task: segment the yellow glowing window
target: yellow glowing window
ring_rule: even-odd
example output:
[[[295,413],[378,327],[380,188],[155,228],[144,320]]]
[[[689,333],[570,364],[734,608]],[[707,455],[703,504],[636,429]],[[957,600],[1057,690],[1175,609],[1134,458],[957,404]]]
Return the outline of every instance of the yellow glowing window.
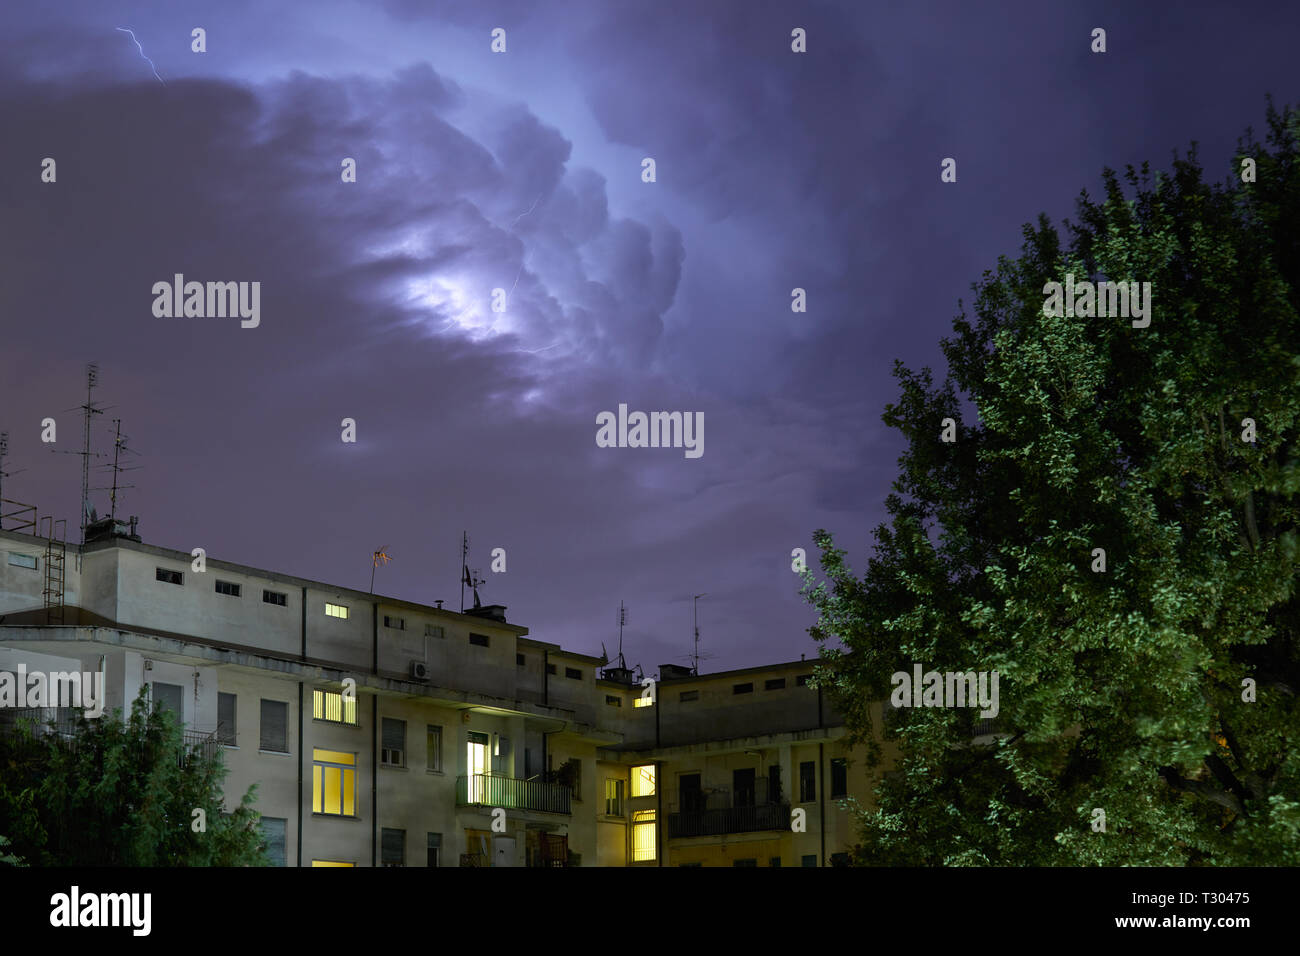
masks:
[[[357,711],[357,703],[355,697],[344,698],[341,693],[318,690],[313,690],[313,715],[314,719],[347,724],[354,726],[358,724]]]
[[[640,708],[653,706],[653,700],[648,697],[637,697],[634,701],[634,708]]]
[[[330,815],[355,816],[355,754],[327,750],[316,748],[313,752],[313,812]]]
[[[631,786],[631,797],[653,796],[656,792],[656,768],[654,764],[632,767]]]
[[[349,610],[347,606],[330,603],[326,603],[325,608],[326,616],[334,617],[343,619],[347,619]]]
[[[355,863],[349,862],[318,860],[313,860],[312,865],[314,867],[355,867]]]
[[[656,856],[655,809],[634,811],[632,815],[633,831],[632,862],[638,862],[654,860]]]

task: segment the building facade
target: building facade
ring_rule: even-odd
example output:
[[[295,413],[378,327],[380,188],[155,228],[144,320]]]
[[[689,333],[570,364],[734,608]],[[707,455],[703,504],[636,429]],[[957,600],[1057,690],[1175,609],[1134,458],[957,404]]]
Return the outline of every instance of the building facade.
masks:
[[[102,675],[107,708],[127,710],[141,689],[184,721],[188,743],[224,750],[227,807],[235,806],[252,783],[272,857],[287,866],[558,866],[831,866],[856,840],[845,797],[869,806],[874,780],[846,742],[842,721],[809,681],[813,665],[799,662],[695,676],[688,669],[664,664],[654,682],[529,635],[496,605],[463,613],[412,603],[147,544],[119,521],[92,525],[86,546],[64,545],[29,528],[0,531],[0,671],[84,672]],[[54,707],[30,716],[58,718]]]

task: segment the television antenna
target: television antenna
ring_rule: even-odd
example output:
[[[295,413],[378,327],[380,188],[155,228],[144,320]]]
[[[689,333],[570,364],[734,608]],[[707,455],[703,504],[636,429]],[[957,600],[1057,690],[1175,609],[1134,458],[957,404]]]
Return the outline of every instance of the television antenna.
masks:
[[[9,477],[21,473],[27,469],[19,469],[16,471],[4,471],[4,460],[8,451],[8,445],[9,433],[5,431],[0,433],[0,502],[3,502],[2,487],[4,478]],[[3,517],[3,507],[0,505],[0,521]]]
[[[111,490],[111,503],[110,518],[115,519],[117,494],[119,490],[134,488],[134,485],[119,484],[118,477],[122,472],[138,470],[143,466],[128,467],[120,464],[121,455],[136,455],[140,454],[126,445],[130,437],[121,433],[121,419],[116,417],[113,421],[115,427],[113,465],[99,466],[112,469],[113,475],[112,486],[88,489],[94,491]]]

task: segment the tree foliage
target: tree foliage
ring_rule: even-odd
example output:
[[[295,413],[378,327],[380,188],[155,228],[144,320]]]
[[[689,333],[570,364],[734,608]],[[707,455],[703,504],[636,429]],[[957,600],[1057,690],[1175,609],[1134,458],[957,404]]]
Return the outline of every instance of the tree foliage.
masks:
[[[1236,865],[1300,863],[1300,603],[1296,595],[1300,398],[1300,111],[1269,102],[1267,147],[1245,134],[1226,183],[1204,183],[1195,145],[1165,173],[1132,169],[1104,172],[1104,200],[1081,194],[1066,246],[1045,215],[1026,228],[1021,257],[1001,259],[975,286],[974,319],[961,312],[942,347],[950,369],[944,381],[895,363],[902,396],[882,416],[908,442],[874,551],[860,580],[826,531],[815,532],[825,581],[806,573],[805,594],[820,616],[811,634],[824,644],[820,674],[874,765],[891,762],[876,742],[871,702],[887,701],[897,670],[999,671],[1001,735],[993,746],[972,745],[973,710],[938,708],[898,709],[884,734],[897,748],[896,773],[884,774],[874,809],[861,812],[860,863],[911,865]],[[1045,285],[1075,279],[1152,282],[1150,327],[1135,329],[1127,319],[1045,316]],[[961,422],[955,443],[939,440],[945,417]],[[1241,159],[1256,161],[1256,182],[1242,182]],[[1097,548],[1105,549],[1106,571],[1094,571]],[[1094,829],[1097,808],[1105,813],[1105,831]]]
[[[181,727],[168,711],[151,709],[143,690],[124,721],[120,710],[91,721],[78,714],[74,733],[66,736],[23,723],[0,735],[0,831],[9,837],[7,850],[31,866],[215,866],[268,865],[254,809],[255,785],[232,812],[223,815],[222,781],[227,774],[219,750],[210,756],[186,745]]]

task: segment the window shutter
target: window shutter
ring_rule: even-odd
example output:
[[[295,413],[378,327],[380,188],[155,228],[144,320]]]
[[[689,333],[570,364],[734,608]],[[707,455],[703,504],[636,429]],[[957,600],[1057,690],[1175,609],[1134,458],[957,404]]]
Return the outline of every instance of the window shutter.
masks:
[[[287,752],[288,707],[287,703],[262,699],[261,704],[260,749],[270,751]]]
[[[406,731],[406,722],[401,720],[389,718],[383,718],[382,725],[382,747],[385,752],[383,756],[384,762],[401,766],[404,762],[404,755]]]
[[[218,692],[218,742],[234,746],[236,742],[236,695]]]
[[[286,830],[287,820],[283,818],[272,818],[262,817],[260,823],[268,854],[273,866],[286,867]]]

